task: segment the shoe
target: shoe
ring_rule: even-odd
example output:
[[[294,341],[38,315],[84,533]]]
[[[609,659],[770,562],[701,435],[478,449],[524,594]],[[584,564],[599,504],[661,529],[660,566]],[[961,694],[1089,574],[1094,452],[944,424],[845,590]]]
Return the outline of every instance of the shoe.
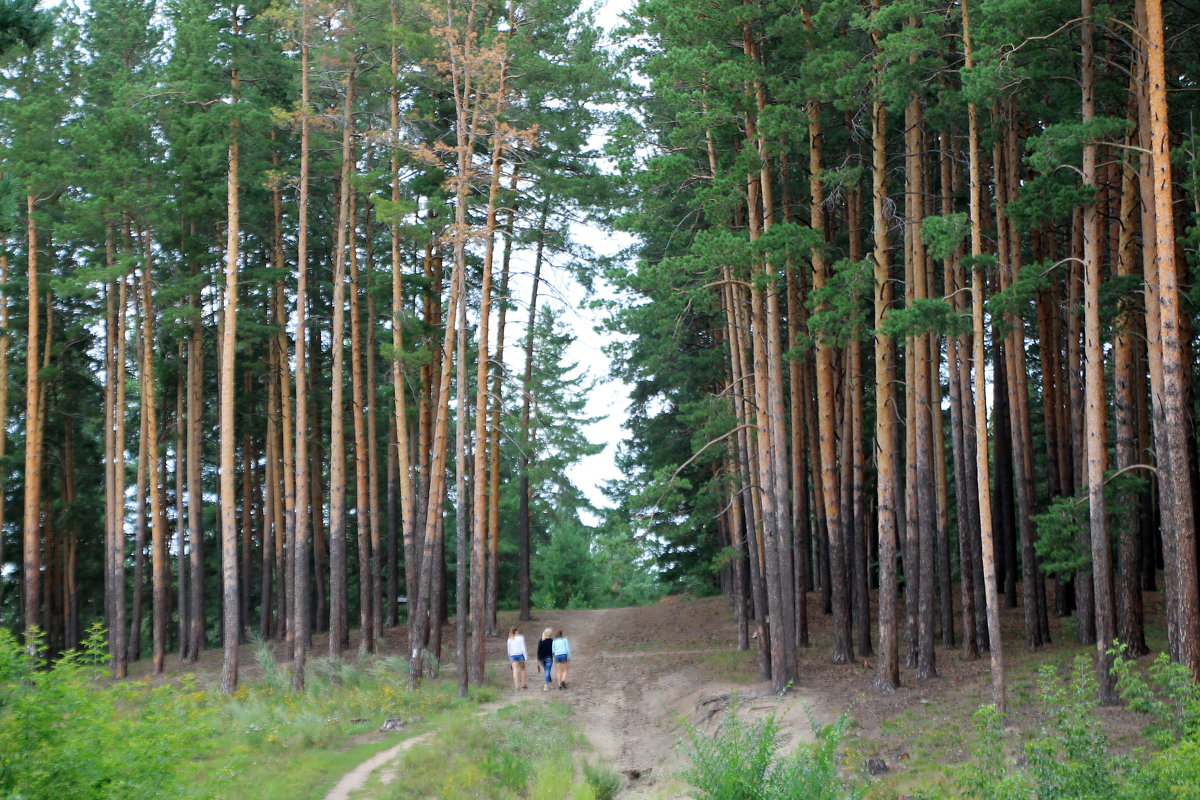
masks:
[[[543,686],[543,692],[549,691],[548,690],[548,686],[549,685],[545,684]]]
[[[560,689],[561,688],[564,689],[564,690],[568,688],[567,683],[564,681],[561,685]]]

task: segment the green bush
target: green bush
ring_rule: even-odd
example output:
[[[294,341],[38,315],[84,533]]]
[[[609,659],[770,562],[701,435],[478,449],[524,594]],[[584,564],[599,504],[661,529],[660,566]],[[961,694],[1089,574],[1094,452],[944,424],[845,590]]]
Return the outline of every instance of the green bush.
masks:
[[[692,747],[691,768],[684,773],[686,780],[707,800],[851,800],[862,796],[864,789],[855,782],[842,777],[839,767],[839,757],[849,718],[844,713],[834,725],[826,726],[812,725],[818,740],[812,745],[801,745],[791,754],[779,757],[779,729],[773,714],[761,721],[747,722],[732,712],[712,737],[690,725],[686,725]]]
[[[585,762],[583,767],[584,777],[593,790],[597,800],[612,800],[620,789],[621,781],[620,776],[612,767]]]
[[[1200,797],[1200,690],[1188,669],[1161,656],[1143,674],[1119,651],[1114,666],[1120,691],[1131,709],[1148,715],[1147,740],[1158,749],[1152,752],[1138,751],[1132,756],[1114,755],[1096,712],[1097,687],[1092,659],[1084,655],[1075,660],[1070,678],[1061,680],[1053,666],[1043,667],[1040,674],[1039,706],[1049,712],[1040,732],[1024,748],[1024,765],[1007,754],[1002,715],[989,705],[975,714],[978,736],[974,761],[960,772],[960,782],[968,796],[988,800],[1171,800]]]
[[[9,631],[0,629],[0,797],[28,800],[82,800],[119,797],[131,799],[170,796],[178,788],[174,770],[193,744],[209,733],[213,714],[203,692],[189,691],[187,686],[152,688],[141,682],[101,683],[107,676],[104,632],[98,626],[91,629],[81,651],[67,653],[52,664],[47,661],[39,638],[32,657]]]

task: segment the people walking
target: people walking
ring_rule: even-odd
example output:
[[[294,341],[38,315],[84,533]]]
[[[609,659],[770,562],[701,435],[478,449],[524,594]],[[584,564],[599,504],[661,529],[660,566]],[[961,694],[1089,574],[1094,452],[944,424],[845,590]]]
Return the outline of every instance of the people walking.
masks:
[[[552,680],[552,676],[554,660],[553,645],[553,634],[552,629],[546,628],[543,632],[541,638],[538,643],[537,656],[539,663],[539,667],[544,673],[543,691],[547,691]]]
[[[507,643],[507,650],[512,670],[514,686],[517,690],[528,689],[527,683],[526,662],[527,656],[525,639],[517,627],[511,627]]]
[[[568,676],[570,659],[570,648],[569,641],[564,635],[563,631],[559,630],[552,643],[552,650],[554,657],[555,672],[558,688],[564,690],[568,688],[566,680]]]

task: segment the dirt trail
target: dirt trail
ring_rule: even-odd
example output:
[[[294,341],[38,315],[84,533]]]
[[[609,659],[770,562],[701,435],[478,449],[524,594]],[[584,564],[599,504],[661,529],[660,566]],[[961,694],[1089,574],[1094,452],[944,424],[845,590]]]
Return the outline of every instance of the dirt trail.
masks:
[[[736,638],[728,608],[718,600],[681,600],[650,607],[542,612],[521,627],[532,655],[543,628],[562,629],[571,642],[572,658],[567,689],[542,692],[535,659],[529,663],[529,691],[513,690],[503,639],[488,640],[489,670],[505,694],[498,703],[565,701],[575,711],[575,724],[594,749],[594,760],[611,766],[623,776],[619,800],[681,800],[690,796],[677,773],[686,766],[684,719],[695,726],[711,732],[731,703],[738,703],[749,715],[775,710],[787,740],[810,740],[809,709],[825,722],[832,716],[815,707],[816,694],[796,689],[783,701],[745,675],[728,675],[730,661],[713,657],[730,651]],[[370,800],[361,790],[375,772],[395,763],[406,749],[424,738],[418,736],[377,755],[343,778],[325,800]],[[502,624],[513,624],[502,615]]]

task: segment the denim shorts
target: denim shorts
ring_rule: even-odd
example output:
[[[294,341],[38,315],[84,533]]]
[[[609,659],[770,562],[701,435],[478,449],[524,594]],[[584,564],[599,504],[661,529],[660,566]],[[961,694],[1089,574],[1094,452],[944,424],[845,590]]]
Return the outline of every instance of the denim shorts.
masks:
[[[565,654],[556,654],[553,659],[558,663],[567,663],[569,660],[569,656]]]
[[[510,655],[510,662],[525,662],[526,658],[524,655],[518,655]]]

